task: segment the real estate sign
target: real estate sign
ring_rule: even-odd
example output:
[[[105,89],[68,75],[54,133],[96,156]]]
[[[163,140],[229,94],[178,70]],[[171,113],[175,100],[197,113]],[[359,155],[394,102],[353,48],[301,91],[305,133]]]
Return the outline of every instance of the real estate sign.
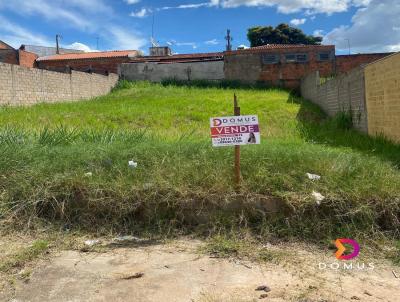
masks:
[[[260,144],[260,136],[258,119],[258,115],[247,115],[245,116],[237,116],[219,117],[211,118],[210,122],[212,143],[214,147],[227,146],[237,145]]]

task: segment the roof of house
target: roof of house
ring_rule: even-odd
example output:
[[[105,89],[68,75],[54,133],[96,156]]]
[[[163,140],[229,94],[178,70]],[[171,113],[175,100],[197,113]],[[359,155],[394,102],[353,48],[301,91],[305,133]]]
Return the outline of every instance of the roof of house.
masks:
[[[336,47],[333,45],[314,45],[294,44],[269,44],[265,45],[243,49],[236,50],[224,52],[226,53],[224,54],[246,53],[253,52],[261,52],[265,50],[273,50],[286,49],[307,48],[317,48],[330,49]]]
[[[183,54],[178,54],[167,56],[148,56],[138,57],[131,60],[132,63],[153,62],[165,63],[180,62],[180,63],[185,62],[196,62],[201,61],[218,60],[222,60],[224,54],[221,52],[217,52],[213,53],[205,53]]]
[[[140,52],[136,50],[121,50],[119,51],[110,51],[98,52],[76,53],[60,54],[49,56],[40,57],[36,60],[39,61],[49,61],[70,60],[94,59],[107,58],[116,58],[136,56],[140,55]]]
[[[20,49],[33,53],[37,54],[40,57],[56,55],[57,50],[56,47],[42,46],[21,44]],[[75,53],[84,53],[84,51],[80,50],[63,48],[59,48],[59,50],[60,54]]]
[[[0,41],[0,49],[14,49],[13,47],[1,40]]]
[[[334,45],[315,45],[297,44],[266,44],[268,45],[264,45],[250,48],[251,49],[271,49],[290,48],[296,48],[313,47],[324,47],[329,46],[327,47],[331,47]]]

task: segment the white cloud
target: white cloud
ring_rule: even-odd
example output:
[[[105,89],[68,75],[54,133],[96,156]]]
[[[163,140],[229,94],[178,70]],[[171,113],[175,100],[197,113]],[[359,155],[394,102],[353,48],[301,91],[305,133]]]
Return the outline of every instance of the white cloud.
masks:
[[[124,0],[124,2],[130,5],[136,4],[140,2],[140,0]]]
[[[313,35],[314,36],[319,37],[323,37],[324,35],[324,30],[318,29],[319,30],[314,30]]]
[[[140,34],[132,30],[127,31],[126,29],[118,26],[109,26],[108,30],[111,35],[112,35],[113,47],[116,49],[125,49],[138,50],[142,48],[147,42]]]
[[[193,42],[178,42],[175,40],[171,40],[166,42],[168,44],[166,45],[173,46],[189,46],[193,48],[193,49],[197,49],[197,43]]]
[[[290,24],[295,25],[293,26],[298,26],[306,23],[306,19],[304,18],[298,19],[294,18],[296,19],[292,19],[290,22]]]
[[[386,51],[393,52],[399,52],[400,50],[400,43],[396,45],[387,45],[385,48]]]
[[[4,17],[0,15],[0,35],[5,42],[16,48],[20,47],[21,44],[36,44],[46,46],[53,46],[54,42],[50,40],[46,37],[38,33],[30,31],[10,21]]]
[[[374,0],[370,2],[368,7],[358,9],[352,19],[352,24],[349,26],[340,26],[334,29],[326,35],[323,40],[323,44],[335,44],[339,50],[346,50],[348,47],[348,40],[349,38],[352,52],[367,52],[394,51],[399,49],[400,41],[400,31],[394,29],[400,25],[399,17],[400,13],[400,2],[397,0]]]
[[[195,9],[203,7],[237,8],[241,6],[254,7],[277,7],[278,12],[286,14],[297,13],[302,11],[307,15],[313,15],[323,13],[330,15],[334,13],[349,11],[347,10],[351,7],[366,7],[372,0],[210,0],[207,2],[183,4],[174,6],[166,6],[155,9],[158,11],[176,9]]]
[[[68,4],[69,6],[77,8],[86,12],[97,13],[109,13],[107,14],[113,13],[112,7],[108,5],[102,0],[83,0],[85,1],[79,0],[68,0]],[[62,1],[59,5],[64,5],[66,1]],[[55,1],[53,0],[53,2],[57,2]]]
[[[205,41],[204,43],[207,45],[218,45],[219,43],[220,42],[216,39],[212,39],[212,40]]]
[[[114,49],[138,49],[146,44],[146,42],[140,33],[131,28],[116,25],[118,21],[117,17],[111,6],[108,6],[104,0],[67,0],[54,0],[50,1],[44,0],[31,0],[27,1],[21,0],[0,0],[0,12],[12,12],[19,15],[24,18],[30,17],[41,18],[47,21],[51,26],[56,25],[58,33],[62,34],[64,28],[73,28],[77,31],[92,35],[96,34],[100,36]],[[20,27],[8,27],[8,31],[9,39],[17,42],[19,38],[22,43],[29,43],[24,41],[30,41],[29,44],[49,45],[48,38],[35,34],[24,28]],[[5,27],[0,26],[0,33],[5,31]],[[64,35],[64,39],[68,40],[69,37]]]
[[[167,6],[159,8],[158,10],[163,10],[180,9],[195,9],[203,7],[210,7],[215,6],[214,4],[206,2],[202,3],[190,4],[184,4],[176,6]]]
[[[352,6],[365,6],[369,4],[370,0],[210,0],[209,4],[212,6],[219,6],[223,8],[234,8],[242,6],[255,7],[277,7],[278,12],[286,14],[294,13],[302,11],[306,11],[310,14],[324,13],[329,14],[347,11]]]
[[[99,50],[92,49],[87,45],[79,42],[75,42],[69,45],[66,45],[65,48],[79,50],[86,52],[96,52]]]
[[[9,10],[24,17],[29,16],[39,16],[48,21],[63,21],[62,26],[71,26],[85,30],[89,30],[97,27],[94,23],[96,15],[100,14],[103,16],[111,16],[113,13],[112,9],[105,4],[102,0],[91,0],[85,1],[71,0],[67,1],[57,0],[50,1],[42,0],[29,0],[31,1],[17,0],[10,1],[4,0],[0,0],[0,10]]]
[[[193,48],[193,49],[197,49],[197,44],[194,42],[178,42],[174,44],[177,46],[189,46]]]
[[[131,17],[142,18],[147,17],[151,12],[151,10],[144,8],[141,9],[141,10],[134,12],[133,11],[130,15]]]

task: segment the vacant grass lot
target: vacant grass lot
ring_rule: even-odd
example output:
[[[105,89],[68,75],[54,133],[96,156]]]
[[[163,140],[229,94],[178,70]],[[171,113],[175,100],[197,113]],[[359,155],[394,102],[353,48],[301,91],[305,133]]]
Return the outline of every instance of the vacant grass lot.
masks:
[[[341,129],[346,125],[338,119],[328,119],[313,105],[282,90],[204,88],[168,86],[145,83],[123,83],[110,95],[89,101],[58,104],[42,104],[27,108],[0,107],[0,217],[3,225],[21,225],[52,222],[64,227],[106,232],[145,230],[153,232],[189,232],[212,233],[244,227],[259,235],[290,236],[319,239],[329,239],[348,235],[354,237],[382,234],[398,238],[400,211],[400,148],[382,139],[372,139],[351,130]],[[238,96],[242,114],[258,114],[262,133],[262,145],[242,147],[242,167],[243,185],[240,193],[235,192],[232,183],[233,148],[212,148],[209,136],[209,118],[213,116],[232,115],[232,100],[234,91]],[[311,195],[314,190],[327,198],[318,205]],[[311,181],[306,176],[307,172],[321,175],[321,181]],[[138,162],[138,168],[128,167],[129,159]]]

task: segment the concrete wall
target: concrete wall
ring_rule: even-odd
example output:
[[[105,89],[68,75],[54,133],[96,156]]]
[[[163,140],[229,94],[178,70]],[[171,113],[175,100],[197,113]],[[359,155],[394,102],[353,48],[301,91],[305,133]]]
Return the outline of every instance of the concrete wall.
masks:
[[[370,64],[365,67],[365,77],[366,99],[368,114],[368,126],[369,134],[373,135],[382,134],[388,138],[396,142],[400,142],[400,52]]]
[[[135,63],[121,64],[120,72],[121,78],[129,80],[146,80],[154,82],[159,82],[165,79],[169,79],[174,78],[178,80],[219,80],[224,79],[224,61],[205,61],[203,62],[177,63],[168,63],[164,64],[154,63]]]
[[[351,110],[353,118],[354,127],[360,131],[366,133],[368,132],[368,126],[365,100],[364,73],[362,68],[359,67],[347,73],[342,74],[329,80],[322,84],[320,84],[321,80],[319,76],[319,72],[315,72],[303,78],[301,85],[301,92],[303,97],[320,106],[329,116],[333,116],[341,111],[347,111]]]
[[[50,102],[69,101],[90,98],[106,94],[114,87],[118,80],[118,76],[111,73],[108,77],[94,74],[83,73],[74,71],[70,74],[54,72],[32,68],[28,68],[15,65],[0,63],[0,105],[10,105],[14,106],[35,104],[41,102]]]

